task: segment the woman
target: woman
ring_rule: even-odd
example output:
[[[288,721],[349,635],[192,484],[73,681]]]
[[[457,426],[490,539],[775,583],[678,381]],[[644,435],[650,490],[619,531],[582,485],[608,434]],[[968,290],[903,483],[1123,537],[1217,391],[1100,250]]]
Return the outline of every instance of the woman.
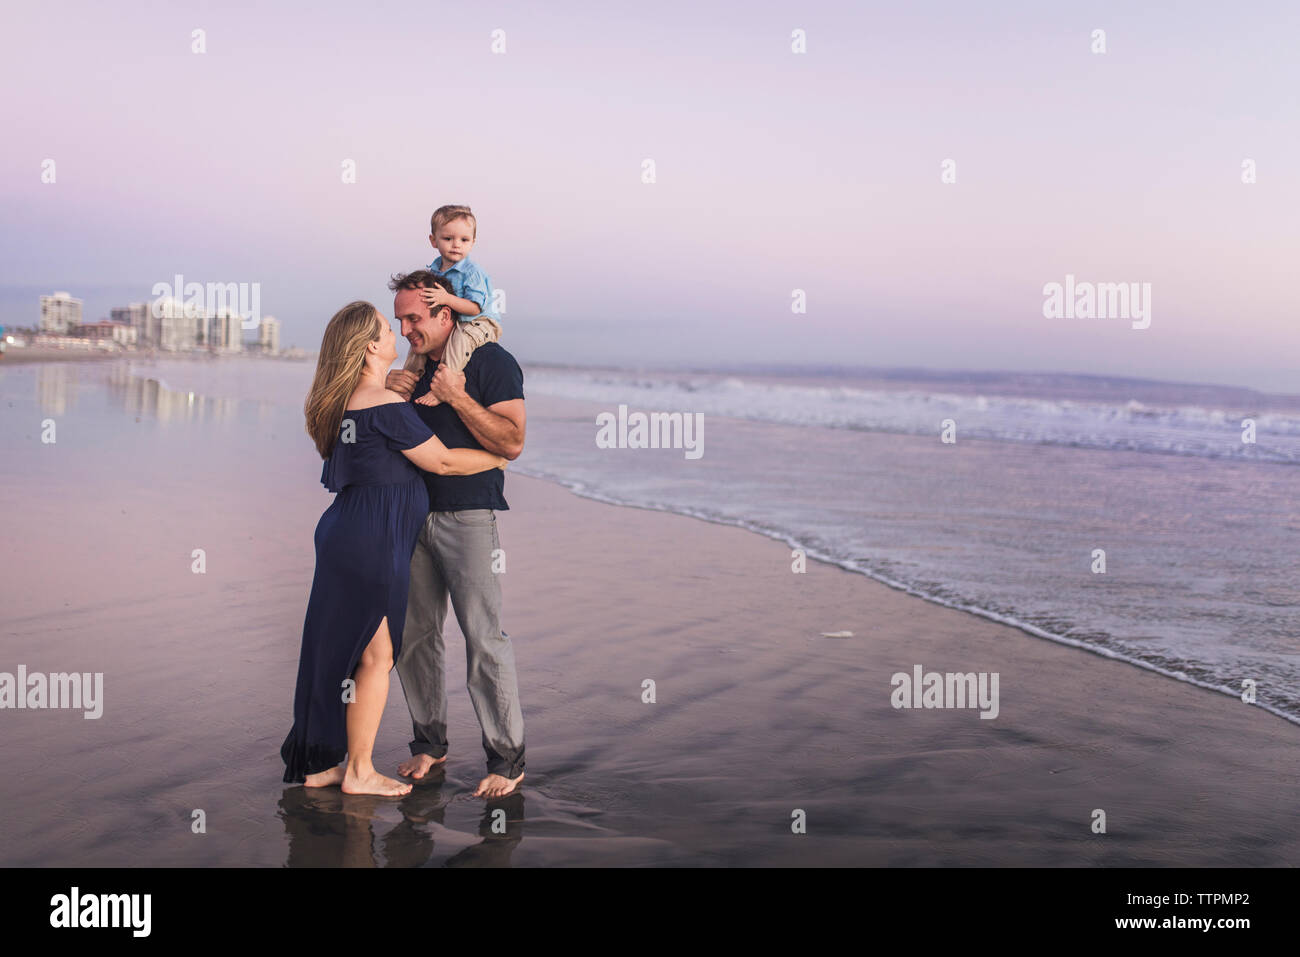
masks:
[[[400,650],[408,593],[410,557],[429,508],[426,487],[417,468],[443,475],[468,475],[504,466],[506,460],[479,449],[446,449],[403,397],[384,388],[386,373],[397,357],[396,336],[386,318],[369,302],[353,302],[333,316],[324,333],[314,381],[305,405],[307,430],[324,460],[321,483],[336,496],[315,529],[316,566],[304,626],[294,706],[294,723],[280,750],[286,767],[283,781],[317,787],[339,784],[346,793],[400,796],[412,786],[378,773],[372,763],[373,744],[389,690],[389,673]]]

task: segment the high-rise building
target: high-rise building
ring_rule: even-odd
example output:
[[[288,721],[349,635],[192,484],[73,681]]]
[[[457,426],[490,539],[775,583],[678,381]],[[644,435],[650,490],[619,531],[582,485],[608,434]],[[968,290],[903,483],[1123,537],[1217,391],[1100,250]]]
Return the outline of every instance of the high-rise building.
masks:
[[[135,341],[142,345],[157,345],[159,321],[153,317],[150,303],[133,303],[124,307],[114,307],[111,311],[111,320],[124,323],[135,330]]]
[[[52,296],[40,296],[41,305],[40,332],[64,335],[81,323],[83,302],[64,291],[56,291]]]
[[[173,298],[161,298],[151,303],[151,314],[158,323],[158,332],[157,346],[163,350],[174,351],[187,351],[193,349],[198,344],[197,334],[201,329],[205,329],[206,320],[200,311],[188,309],[181,300]]]
[[[225,306],[219,306],[212,317],[209,327],[209,348],[219,351],[237,352],[243,350],[242,329],[242,320],[237,312]]]
[[[280,349],[280,322],[275,317],[267,315],[261,319],[258,329],[258,343],[260,350],[265,354],[277,354]]]

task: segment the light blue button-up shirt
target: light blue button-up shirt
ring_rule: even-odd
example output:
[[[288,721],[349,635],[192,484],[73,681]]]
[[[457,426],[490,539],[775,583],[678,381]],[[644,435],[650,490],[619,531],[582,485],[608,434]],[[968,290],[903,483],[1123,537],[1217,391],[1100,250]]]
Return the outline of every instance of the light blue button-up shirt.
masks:
[[[428,267],[431,272],[450,281],[455,295],[474,302],[479,306],[479,315],[486,315],[500,322],[500,317],[495,314],[491,307],[493,296],[489,276],[467,257],[454,264],[444,272],[442,268],[442,257],[438,256]],[[476,316],[465,316],[452,310],[459,321],[472,321]]]

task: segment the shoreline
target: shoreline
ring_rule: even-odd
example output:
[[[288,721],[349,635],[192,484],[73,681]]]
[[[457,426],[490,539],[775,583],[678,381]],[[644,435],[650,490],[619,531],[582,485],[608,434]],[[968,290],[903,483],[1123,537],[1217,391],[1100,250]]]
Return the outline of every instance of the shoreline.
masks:
[[[1300,824],[1292,812],[1300,755],[1294,728],[1216,693],[1036,637],[1013,627],[934,604],[833,564],[815,561],[794,575],[787,546],[749,530],[655,510],[602,503],[540,478],[517,474],[506,486],[511,509],[498,513],[506,568],[502,622],[515,648],[528,745],[528,777],[500,841],[484,838],[484,802],[467,798],[484,771],[479,726],[463,682],[466,652],[453,613],[446,620],[450,757],[446,769],[394,804],[284,786],[278,748],[288,721],[312,571],[312,530],[332,498],[314,485],[318,463],[301,442],[250,488],[225,442],[204,442],[187,468],[208,488],[208,509],[192,512],[184,475],[165,487],[115,496],[112,506],[66,494],[79,476],[56,477],[37,506],[12,517],[13,539],[31,542],[27,559],[9,572],[17,601],[4,628],[11,658],[33,671],[104,672],[104,713],[98,721],[37,710],[6,711],[5,858],[10,865],[274,866],[355,862],[434,867],[478,847],[516,866],[1288,866],[1300,858]],[[971,708],[900,709],[891,704],[891,675],[924,670],[1000,674],[998,718],[985,721]],[[410,724],[399,683],[393,682],[375,746],[375,765],[388,774],[407,756]],[[194,842],[187,831],[158,825],[195,806],[227,824],[218,840]],[[192,573],[189,555],[196,544],[216,558],[203,576]],[[56,562],[81,587],[69,594],[47,575]],[[343,832],[314,824],[341,816],[362,826]],[[77,546],[94,527],[105,545],[95,554]],[[1090,829],[1093,810],[1106,810],[1109,835]],[[793,811],[807,813],[807,833],[791,834]],[[127,473],[150,466],[131,455]]]
[[[648,505],[587,489],[581,482],[521,466],[513,469],[514,473],[549,483],[582,498],[619,507],[661,512],[699,520],[711,524],[748,531],[764,538],[803,550],[810,559],[866,578],[934,606],[951,609],[1013,628],[1035,638],[1088,653],[1098,657],[1122,662],[1143,671],[1150,672],[1180,684],[1189,685],[1240,701],[1241,692],[1226,685],[1213,683],[1118,650],[1056,633],[1031,623],[974,605],[956,602],[927,592],[917,587],[889,577],[848,559],[837,558],[815,547],[802,543],[793,534],[746,521],[718,517],[671,505]],[[119,359],[154,361],[182,360],[203,363],[226,359],[271,359],[304,360],[281,356],[262,356],[257,354],[159,353],[152,355],[142,352],[78,354],[75,350],[42,349],[16,350],[41,353],[28,357],[34,361],[58,361],[71,357],[82,359]],[[1300,716],[1257,700],[1251,705],[1291,725],[1300,727]],[[993,440],[971,439],[975,443]],[[578,402],[590,400],[561,400]]]
[[[484,823],[497,805],[470,798],[485,769],[480,727],[463,680],[468,662],[453,609],[445,622],[449,762],[397,802],[284,786],[279,747],[290,722],[305,611],[313,581],[313,532],[333,498],[319,486],[320,462],[294,409],[267,404],[268,417],[251,427],[167,430],[102,400],[106,383],[90,383],[56,444],[36,444],[30,406],[7,405],[10,488],[25,505],[6,516],[6,533],[20,546],[6,565],[8,672],[103,674],[102,715],[94,721],[66,708],[5,710],[0,836],[10,866],[436,866],[469,862],[498,866],[1293,866],[1300,858],[1300,823],[1293,811],[1300,761],[1296,728],[1238,700],[916,596],[830,562],[792,563],[791,546],[756,530],[653,508],[609,504],[518,469],[505,488],[511,509],[499,512],[504,628],[514,648],[527,739],[527,777],[500,835]],[[975,708],[952,696],[913,709],[894,702],[896,676],[987,674],[997,707]],[[393,680],[374,748],[375,766],[390,776],[409,753],[410,719],[399,683]],[[196,807],[222,826],[198,842],[183,823]],[[559,404],[533,416],[561,429],[573,407]],[[791,831],[793,814],[806,816],[806,832]]]
[[[585,489],[580,482],[518,467],[514,472],[562,488],[576,496],[611,506],[670,514],[728,528],[735,528],[803,551],[810,560],[863,577],[934,606],[961,612],[1018,630],[1032,637],[1065,647],[1077,649],[1099,657],[1124,663],[1141,670],[1159,675],[1180,684],[1192,686],[1241,701],[1241,693],[1223,685],[1213,684],[1114,650],[1057,634],[1020,620],[972,605],[953,602],[927,593],[915,587],[880,574],[849,560],[837,559],[814,547],[804,544],[785,532],[742,521],[734,521],[669,506],[645,505]],[[1300,727],[1300,717],[1257,701],[1247,706],[1257,708],[1293,726]]]
[[[57,349],[41,347],[10,347],[0,359],[0,370],[7,365],[24,364],[39,362],[84,361],[100,361],[124,358],[125,353],[78,349]]]
[[[733,367],[711,368],[666,364],[627,366],[599,364],[581,365],[547,360],[528,360],[527,367],[558,372],[710,377],[716,379],[751,376],[799,386],[815,379],[818,383],[859,387],[864,381],[896,392],[908,389],[934,390],[943,394],[1036,397],[1040,393],[1002,382],[1019,376],[1058,377],[1071,383],[1113,379],[1130,387],[1133,393],[1177,387],[1196,393],[1205,390],[1241,393],[1241,401],[1272,400],[1268,408],[1290,413],[1300,407],[1300,393],[1276,392],[1236,384],[1107,376],[1101,373],[955,369],[847,367],[740,365]],[[0,360],[0,368],[5,362],[68,361],[111,358],[208,361],[216,359],[273,359],[289,361],[316,361],[316,353],[264,356],[256,352],[226,353],[221,354],[132,350],[116,352],[11,346]],[[1069,389],[1057,390],[1058,397],[1069,399],[1076,397]]]
[[[1061,864],[1074,854],[1098,864],[1259,863],[1254,842],[1269,834],[1271,864],[1293,863],[1300,850],[1300,828],[1287,809],[1300,766],[1295,725],[1264,709],[1102,653],[1080,657],[1075,647],[1041,638],[1012,625],[932,602],[831,562],[809,562],[805,574],[792,574],[787,544],[750,529],[661,510],[601,502],[546,480],[527,476],[508,495],[514,508],[501,514],[503,547],[540,567],[506,591],[507,630],[541,610],[548,638],[571,633],[563,658],[546,662],[559,690],[586,679],[604,687],[624,673],[632,690],[643,677],[655,678],[660,701],[683,713],[651,721],[642,734],[666,719],[675,729],[663,746],[685,752],[663,774],[707,781],[714,799],[722,801],[736,775],[765,779],[771,802],[793,785],[826,813],[857,819],[843,838],[864,839],[868,863]],[[897,709],[890,700],[890,677],[920,665],[926,670],[1001,674],[1001,715],[986,722],[970,709]],[[558,586],[567,594],[600,590],[602,601],[590,609],[546,600],[566,563],[573,577],[592,584]],[[1115,847],[1090,830],[1088,816],[1096,808],[1108,809]],[[587,660],[583,633],[611,642],[606,665]],[[882,812],[917,841],[899,852],[895,831],[876,820]],[[862,862],[853,851],[824,849],[838,863]],[[634,746],[636,766],[654,767],[658,760]],[[609,710],[594,716],[619,724],[620,707],[605,700]],[[945,847],[941,834],[964,835],[966,846]],[[520,664],[521,693],[527,695],[529,664]],[[759,770],[772,753],[782,757],[770,771]],[[887,846],[899,853],[885,861],[876,856]],[[577,692],[584,713],[592,702]]]
[[[0,359],[0,370],[7,364],[26,364],[43,362],[126,360],[133,361],[187,361],[202,362],[249,359],[261,361],[274,361],[297,362],[315,361],[316,356],[286,355],[262,355],[254,352],[225,354],[175,352],[113,351],[78,349],[60,349],[45,347],[10,347]]]

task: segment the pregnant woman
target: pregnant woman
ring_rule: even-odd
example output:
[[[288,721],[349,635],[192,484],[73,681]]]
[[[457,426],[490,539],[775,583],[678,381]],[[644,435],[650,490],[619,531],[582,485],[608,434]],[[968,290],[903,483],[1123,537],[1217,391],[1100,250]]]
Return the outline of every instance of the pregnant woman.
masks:
[[[429,508],[426,487],[417,468],[443,475],[468,475],[504,466],[506,460],[479,449],[446,449],[401,395],[384,388],[386,373],[397,357],[396,333],[371,303],[353,302],[336,313],[325,330],[313,384],[305,404],[306,427],[324,461],[320,482],[337,496],[320,518],[315,531],[315,570],[304,625],[294,705],[294,723],[280,750],[286,766],[284,781],[314,787],[340,785],[346,793],[400,796],[412,786],[380,774],[372,764],[373,745],[389,691],[389,673],[400,650],[408,595],[410,558]]]

